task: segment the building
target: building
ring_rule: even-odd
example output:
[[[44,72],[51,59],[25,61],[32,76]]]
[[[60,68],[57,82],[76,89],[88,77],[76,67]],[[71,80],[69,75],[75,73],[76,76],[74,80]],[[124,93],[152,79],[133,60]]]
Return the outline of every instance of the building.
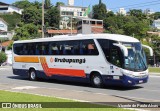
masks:
[[[0,38],[5,39],[12,39],[13,35],[13,33],[8,31],[8,23],[1,18],[0,19]]]
[[[21,9],[12,5],[6,3],[0,2],[0,13],[11,13],[15,12],[19,14],[22,14],[23,9]]]
[[[126,16],[127,13],[125,9],[124,8],[120,8],[119,10],[119,14]]]
[[[75,19],[80,17],[84,17],[88,18],[88,15],[85,15],[85,11],[87,10],[87,7],[73,6],[59,6],[61,21],[60,19],[60,24],[59,28],[62,29],[71,29],[71,22],[72,24],[72,26],[74,26],[76,25],[76,23]],[[76,27],[73,27],[72,27],[73,29]]]
[[[48,29],[47,32],[47,36],[50,37],[54,36],[55,35],[64,35],[69,34],[67,35],[74,34],[72,35],[79,34],[88,34],[95,33],[93,34],[98,33],[103,33],[104,31],[103,24],[103,20],[92,19],[88,18],[77,18],[77,20],[76,29],[69,29],[71,30],[64,29],[60,30],[56,29],[58,30]]]
[[[55,35],[68,35],[73,34],[73,35],[77,34],[77,30],[76,29],[72,30],[64,30],[66,29],[62,30],[58,30],[48,29],[47,32],[47,36],[49,37],[53,37]]]
[[[99,33],[103,33],[104,30],[103,25],[103,20],[92,19],[88,18],[79,18],[77,24],[77,29],[78,33],[82,34],[80,33],[84,34]]]
[[[7,35],[8,27],[8,23],[1,18],[0,19],[0,38],[7,38],[8,36]]]
[[[74,0],[68,0],[68,5],[70,6],[74,6]]]
[[[160,19],[156,19],[158,20],[154,20],[152,26],[152,28],[160,29]]]
[[[152,10],[148,8],[149,9],[144,10],[144,14],[149,15],[156,13]]]
[[[73,28],[71,29],[76,29],[76,25],[77,23],[76,19],[80,17],[84,17],[88,18],[90,11],[90,7],[84,7],[78,6],[74,6],[74,0],[68,0],[68,5],[61,5],[58,7],[60,11],[60,16],[61,18],[59,28],[62,29],[69,29]]]

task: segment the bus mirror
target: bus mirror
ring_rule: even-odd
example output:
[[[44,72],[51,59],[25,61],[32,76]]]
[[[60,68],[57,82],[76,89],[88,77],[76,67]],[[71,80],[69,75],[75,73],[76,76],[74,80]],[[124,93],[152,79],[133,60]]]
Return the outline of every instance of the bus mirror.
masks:
[[[142,43],[142,47],[147,48],[149,49],[150,55],[151,56],[153,56],[153,49],[150,47],[146,45],[143,45]]]
[[[128,55],[128,50],[124,45],[115,43],[112,45],[117,46],[122,50],[123,50],[124,56],[127,57]]]

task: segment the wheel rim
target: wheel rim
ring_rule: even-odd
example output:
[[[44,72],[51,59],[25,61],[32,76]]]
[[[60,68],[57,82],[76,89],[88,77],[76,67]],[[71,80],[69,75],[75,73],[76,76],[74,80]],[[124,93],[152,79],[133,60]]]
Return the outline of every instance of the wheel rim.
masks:
[[[93,81],[95,85],[97,85],[101,84],[101,79],[100,78],[96,76],[97,77],[94,77]]]
[[[32,70],[31,74],[31,78],[33,81],[36,77],[35,71],[34,73]]]

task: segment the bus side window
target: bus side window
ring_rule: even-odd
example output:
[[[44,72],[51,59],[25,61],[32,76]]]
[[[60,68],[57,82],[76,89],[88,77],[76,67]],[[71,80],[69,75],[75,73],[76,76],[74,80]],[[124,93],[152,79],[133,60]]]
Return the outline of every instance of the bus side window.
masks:
[[[80,43],[80,55],[83,55],[84,54],[83,45],[82,40]]]
[[[34,55],[35,53],[35,45],[33,43],[29,43],[31,44],[28,44],[28,54],[30,55]]]
[[[98,55],[99,54],[96,46],[94,42],[94,40],[89,40],[85,41],[87,42],[87,47],[86,54],[89,55]]]
[[[45,55],[45,46],[46,45],[42,44],[41,49],[41,55]]]
[[[40,48],[38,42],[36,45],[36,50],[35,54],[38,55],[40,55]]]
[[[72,41],[72,48],[71,49],[72,55],[79,55],[80,54],[80,50],[79,41]]]

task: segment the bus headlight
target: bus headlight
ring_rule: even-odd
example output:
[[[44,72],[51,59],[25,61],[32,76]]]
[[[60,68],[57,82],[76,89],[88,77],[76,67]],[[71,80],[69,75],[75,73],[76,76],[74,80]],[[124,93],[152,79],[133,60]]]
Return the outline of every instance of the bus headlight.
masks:
[[[126,70],[124,70],[123,69],[122,74],[128,76],[132,78],[135,78],[135,75],[134,77],[133,72]]]

